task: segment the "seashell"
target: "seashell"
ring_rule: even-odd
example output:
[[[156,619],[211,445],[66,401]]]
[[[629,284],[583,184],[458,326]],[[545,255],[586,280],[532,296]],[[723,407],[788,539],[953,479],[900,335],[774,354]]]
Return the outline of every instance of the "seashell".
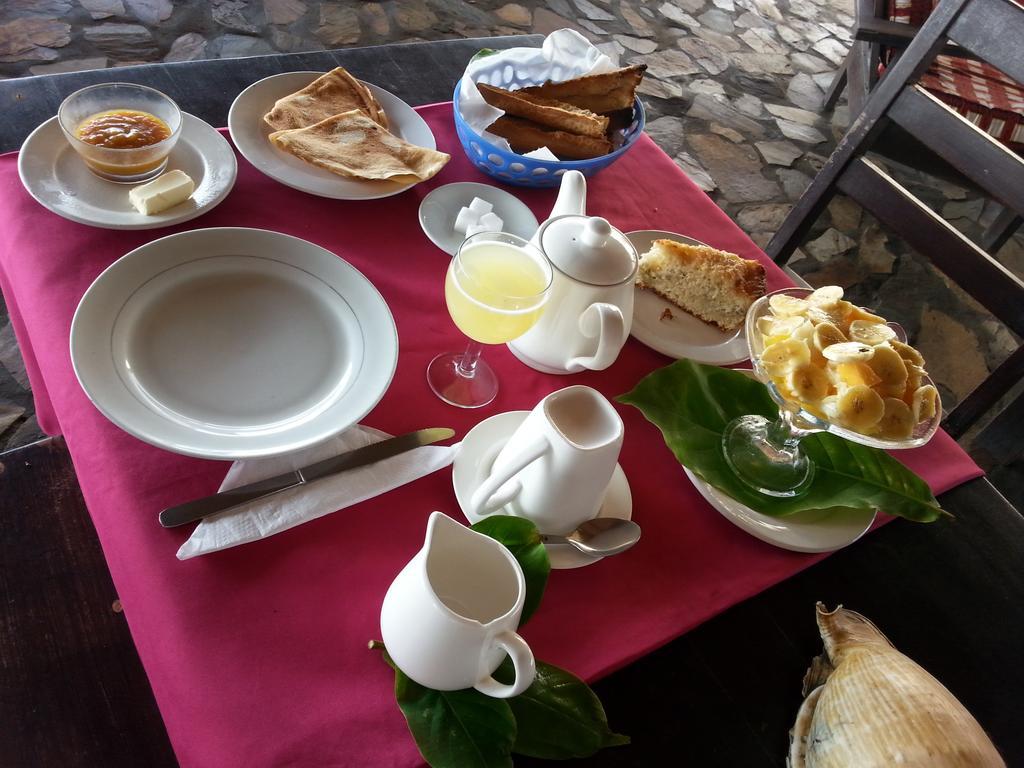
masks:
[[[894,766],[929,768],[1005,767],[1005,763],[980,725],[947,689],[919,665],[893,647],[886,637],[866,618],[841,606],[831,613],[817,603],[817,621],[826,652],[814,660],[804,679],[804,699],[791,734],[789,768],[879,768]]]

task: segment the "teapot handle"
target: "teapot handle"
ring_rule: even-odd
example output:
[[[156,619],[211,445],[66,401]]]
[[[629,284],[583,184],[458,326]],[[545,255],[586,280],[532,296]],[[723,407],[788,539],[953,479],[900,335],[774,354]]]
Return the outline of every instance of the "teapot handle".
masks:
[[[593,355],[588,357],[582,356],[571,358],[565,366],[571,372],[578,372],[584,369],[597,370],[604,370],[614,362],[626,340],[628,334],[626,322],[621,309],[616,305],[604,302],[598,302],[590,305],[580,316],[578,324],[580,331],[585,337],[597,339],[597,348]]]

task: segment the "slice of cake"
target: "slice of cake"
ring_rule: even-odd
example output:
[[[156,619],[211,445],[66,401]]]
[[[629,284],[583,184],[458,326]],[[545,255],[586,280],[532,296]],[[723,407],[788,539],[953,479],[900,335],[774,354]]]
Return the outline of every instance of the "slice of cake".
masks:
[[[636,282],[639,287],[651,290],[690,314],[725,331],[734,331],[741,327],[751,303],[766,293],[765,269],[760,263],[706,246],[690,245],[666,239],[655,240],[650,250],[641,256]]]

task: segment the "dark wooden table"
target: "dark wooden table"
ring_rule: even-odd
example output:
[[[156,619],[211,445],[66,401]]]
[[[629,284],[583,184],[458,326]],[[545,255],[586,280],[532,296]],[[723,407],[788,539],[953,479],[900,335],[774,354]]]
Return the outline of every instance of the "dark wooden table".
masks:
[[[791,723],[800,704],[800,682],[811,658],[822,650],[814,622],[814,602],[839,603],[867,614],[902,649],[945,683],[988,730],[1010,766],[1024,765],[1021,693],[1024,688],[1024,518],[983,478],[944,494],[940,500],[955,518],[925,525],[896,521],[787,581],[731,609],[660,650],[596,684],[614,728],[633,737],[632,746],[605,751],[584,763],[595,766],[783,766]],[[135,653],[63,443],[57,438],[0,455],[0,601],[0,766],[173,766],[175,762],[146,679]],[[170,93],[184,109],[215,125],[224,125],[232,97],[255,80],[281,71],[324,70],[338,64],[416,104],[448,99],[468,58],[479,48],[539,43],[539,37],[453,41],[256,58],[156,65],[0,81],[0,150],[15,149],[35,126],[54,114],[63,96],[88,84],[118,79],[148,84]],[[517,765],[541,765],[539,761],[516,759]]]

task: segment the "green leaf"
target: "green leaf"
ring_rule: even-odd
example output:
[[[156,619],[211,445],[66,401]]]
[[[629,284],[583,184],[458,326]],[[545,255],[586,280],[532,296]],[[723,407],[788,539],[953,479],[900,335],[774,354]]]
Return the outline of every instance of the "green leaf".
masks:
[[[374,641],[369,644],[370,649],[381,650],[384,660],[395,671],[395,697],[422,756],[433,768],[512,768],[511,752],[516,736],[516,721],[506,700],[489,697],[473,689],[443,692],[427,688],[413,681],[398,668],[381,643]]]
[[[533,684],[521,695],[508,699],[518,727],[513,753],[545,759],[563,759],[587,757],[606,747],[631,743],[628,737],[611,731],[601,702],[587,684],[570,673],[555,666],[538,661],[536,666],[537,672]],[[510,683],[514,678],[514,668],[507,658],[493,676],[501,682]]]
[[[763,384],[737,371],[699,364],[684,359],[649,374],[630,392],[617,399],[635,406],[660,429],[666,443],[681,463],[710,484],[761,513],[778,516],[807,510],[837,507],[877,509],[915,521],[930,522],[945,514],[924,481],[882,450],[860,445],[824,432],[803,438],[801,446],[815,465],[815,474],[807,491],[796,498],[780,499],[757,494],[738,479],[726,463],[720,443],[725,426],[734,418],[752,413],[775,419],[779,411]]]
[[[498,50],[487,48],[480,49],[469,61],[473,61],[477,59],[482,58],[496,54]]]
[[[542,597],[550,571],[550,562],[539,533],[531,521],[513,516],[493,515],[473,525],[472,529],[498,541],[508,548],[519,563],[524,574],[526,593],[523,610],[519,625],[523,626],[538,607]]]

